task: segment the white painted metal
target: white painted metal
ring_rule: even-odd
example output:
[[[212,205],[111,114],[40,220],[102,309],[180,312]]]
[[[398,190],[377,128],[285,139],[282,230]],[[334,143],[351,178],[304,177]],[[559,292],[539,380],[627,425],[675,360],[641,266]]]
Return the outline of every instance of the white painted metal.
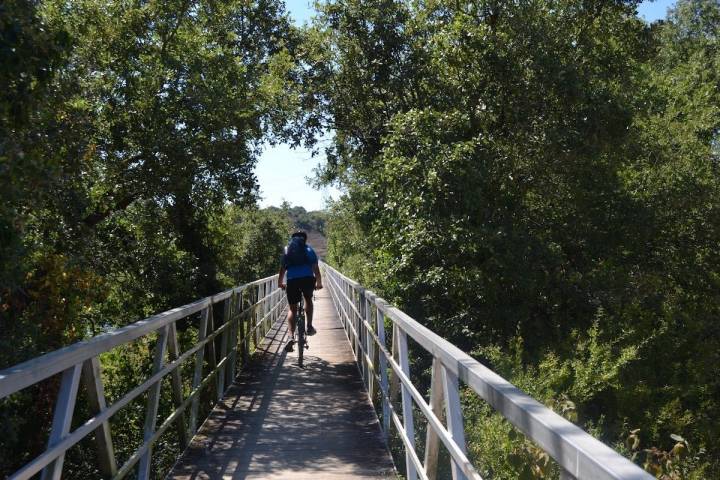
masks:
[[[369,324],[364,324],[367,332],[371,335],[392,368],[393,378],[397,383],[399,389],[399,384],[413,399],[447,449],[453,459],[466,475],[476,480],[481,480],[479,476],[461,448],[455,443],[447,430],[433,413],[402,368],[400,363],[401,355],[400,339],[402,335],[395,332],[396,324],[393,329],[393,351],[392,355],[384,348],[383,343],[371,332]],[[416,456],[414,452],[415,447],[413,436],[413,444],[406,443],[412,452],[406,450],[406,455]],[[414,472],[421,476],[425,475],[425,470],[422,466]],[[347,311],[343,310],[339,314],[349,317]],[[400,435],[409,439],[403,430]],[[391,388],[391,399],[395,398],[392,394],[392,385]],[[413,461],[410,468],[417,463]]]
[[[143,441],[147,441],[154,435],[157,420],[162,380],[158,380],[155,384],[150,387],[148,394],[147,407],[146,406]],[[165,356],[167,349],[167,343],[169,326],[165,325],[160,331],[155,349],[152,374],[158,373],[162,369],[165,363]],[[148,480],[151,472],[152,450],[150,445],[140,460],[138,475],[139,480]]]
[[[369,358],[369,369],[375,370],[377,364],[376,359],[375,344],[370,335],[366,335],[366,348]],[[363,296],[364,314],[364,320],[373,327],[375,327],[372,317],[373,317],[373,309],[370,301]],[[370,399],[373,400],[375,396],[375,386],[376,384],[374,375],[368,375],[368,383],[367,388]]]
[[[412,398],[406,385],[402,385],[401,390],[403,421],[405,432],[410,442],[411,448],[415,451],[415,433]],[[398,338],[398,352],[402,373],[409,378],[410,374],[409,367],[409,356],[406,333],[395,325],[395,330],[393,336]],[[406,450],[406,478],[409,480],[415,480],[417,477],[416,469],[411,460]]]
[[[120,345],[128,343],[147,334],[158,330],[163,326],[189,316],[202,310],[210,305],[221,301],[228,297],[234,292],[238,293],[256,286],[268,279],[261,279],[165,312],[144,319],[122,328],[116,329],[89,339],[0,371],[0,399],[41,381]]]
[[[49,447],[53,447],[69,434],[73,416],[81,373],[82,365],[77,364],[64,371],[62,375],[61,383],[55,408],[52,427],[49,440]],[[59,480],[61,477],[64,458],[64,453],[53,460],[43,471],[42,480]]]
[[[380,379],[381,397],[383,416],[383,433],[387,444],[390,424],[390,416],[388,372],[387,371],[388,367],[386,357],[381,353],[379,354],[380,372]],[[378,309],[377,312],[376,318],[377,326],[377,333],[380,345],[384,347],[386,346],[384,316]]]
[[[230,349],[230,360],[226,374],[226,387],[232,384],[235,377],[237,361],[237,352],[241,341],[238,338],[238,334],[240,319],[238,314],[241,310],[238,307],[239,294],[233,294],[227,301],[226,307],[228,311],[226,315],[228,319],[232,324],[230,328],[230,334],[227,340],[227,348]]]
[[[431,384],[429,404],[432,412],[440,419],[442,418],[444,402],[441,365],[437,360],[433,360],[431,375]],[[426,433],[425,456],[424,466],[430,480],[437,480],[439,449],[440,444],[438,435],[433,428],[428,428]]]
[[[222,397],[226,387],[226,371],[230,365],[227,365],[226,368],[219,370],[216,385],[216,397],[219,402]],[[232,332],[232,326],[231,326],[225,330],[221,336],[219,358],[224,359],[229,349],[227,344]],[[223,301],[223,325],[229,324],[230,320],[230,303],[232,296]]]
[[[183,389],[181,373],[181,368],[176,368],[171,373],[171,385],[173,402],[175,407],[178,408],[183,404]],[[180,355],[179,347],[177,337],[176,323],[169,324],[168,339],[168,343],[169,359],[171,362],[178,359]],[[185,426],[185,415],[182,411],[178,416],[177,426],[178,436],[181,447],[184,448],[189,444],[189,440]]]
[[[197,351],[196,355],[193,378],[192,385],[193,390],[197,388],[201,382],[203,369],[205,348],[203,342],[203,347]],[[199,398],[196,397],[193,401],[190,409],[189,432],[189,437],[194,436],[197,430],[197,425],[199,405]],[[207,332],[208,320],[211,313],[209,307],[202,311],[198,333],[198,339],[201,343],[205,339]]]
[[[463,454],[467,454],[462,414],[462,410],[459,395],[459,383],[457,378],[453,373],[449,372],[438,362],[443,392],[443,396],[445,400],[445,413],[447,420],[447,427],[454,443]],[[467,476],[465,475],[463,466],[453,457],[452,462],[452,472],[453,480],[466,480]]]
[[[98,447],[99,467],[104,474],[119,479],[129,474],[135,465],[140,463],[139,478],[145,478],[151,464],[152,446],[169,427],[175,424],[184,428],[184,412],[196,404],[200,394],[213,381],[220,387],[232,381],[234,370],[231,366],[237,353],[237,335],[231,334],[263,304],[269,313],[263,320],[276,318],[286,304],[284,295],[277,288],[276,277],[268,277],[148,318],[127,326],[0,371],[0,399],[12,394],[61,372],[63,376],[57,400],[48,449],[9,477],[10,480],[27,480],[44,469],[43,477],[55,479],[62,477],[62,463],[67,450],[94,431]],[[130,391],[110,406],[106,406],[100,371],[98,355],[154,332],[160,333],[162,351],[155,350],[153,373],[150,378]],[[119,470],[115,463],[108,419],[145,392],[149,392],[143,443]],[[175,322],[202,311],[200,325],[201,334],[196,345],[181,354],[178,348]],[[94,415],[71,433],[70,428],[81,372],[85,379],[90,409]],[[166,375],[171,375],[172,394],[175,410],[156,430],[157,404],[161,382]],[[212,306],[220,302],[231,303],[233,298],[239,298],[238,315],[230,314],[234,321],[226,322],[214,331],[209,324]],[[187,398],[183,399],[180,365],[195,356],[198,378],[193,378],[193,388]],[[255,298],[244,310],[241,299],[246,291],[255,290],[264,284],[267,297]],[[226,348],[219,359],[214,354],[214,344],[220,335],[227,340]],[[208,361],[212,371],[203,378],[204,352],[207,348],[209,355]],[[233,372],[223,383],[221,377],[223,372]],[[164,364],[164,354],[169,351],[169,363]],[[198,419],[191,419],[194,431]],[[179,434],[182,443],[186,444],[183,434]],[[247,342],[248,334],[239,340]]]
[[[91,413],[95,415],[102,412],[107,408],[101,374],[101,369],[98,357],[94,357],[84,362],[83,367],[83,377],[86,387],[88,395],[88,401]],[[106,476],[116,475],[117,467],[112,440],[109,422],[105,420],[94,432],[98,458],[98,462],[102,473]]]
[[[414,465],[422,478],[427,478],[425,468],[419,465],[414,449],[414,439],[407,436],[407,420],[402,424],[395,413],[392,403],[399,386],[403,394],[403,414],[407,397],[411,397],[428,422],[428,426],[443,443],[451,455],[454,478],[481,478],[467,459],[459,397],[459,381],[482,398],[558,462],[562,470],[562,478],[598,480],[651,480],[652,476],[604,444],[527,395],[462,351],[354,281],[323,263],[327,285],[348,333],[349,340],[357,342],[359,331],[372,337],[378,349],[380,380],[384,371],[383,359],[391,368],[390,388],[382,392],[383,409],[387,403],[392,419],[409,456],[408,465]],[[446,428],[439,418],[437,406],[430,406],[412,384],[403,366],[405,346],[401,345],[406,334],[433,356],[442,373],[442,396],[445,403]],[[353,299],[360,293],[376,307],[378,318],[384,317],[392,322],[394,328],[392,354],[388,350],[379,328],[375,336],[371,324],[360,317]],[[358,355],[358,363],[375,356]],[[387,436],[390,426],[383,422]],[[351,322],[354,328],[347,328]]]
[[[244,304],[247,293],[245,292],[239,292],[239,312],[238,314],[239,318],[240,340],[242,347],[242,360],[244,365],[248,364],[250,347],[249,343],[250,333],[249,329],[250,315],[248,310],[246,310]]]

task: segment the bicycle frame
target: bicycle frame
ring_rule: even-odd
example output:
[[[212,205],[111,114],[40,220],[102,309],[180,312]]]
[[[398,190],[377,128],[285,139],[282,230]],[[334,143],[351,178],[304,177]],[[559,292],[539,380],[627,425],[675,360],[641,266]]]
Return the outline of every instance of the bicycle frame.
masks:
[[[304,298],[302,295],[298,307],[296,321],[296,330],[298,339],[297,343],[298,347],[298,366],[302,368],[304,365],[304,350],[306,346],[305,316],[304,305]]]

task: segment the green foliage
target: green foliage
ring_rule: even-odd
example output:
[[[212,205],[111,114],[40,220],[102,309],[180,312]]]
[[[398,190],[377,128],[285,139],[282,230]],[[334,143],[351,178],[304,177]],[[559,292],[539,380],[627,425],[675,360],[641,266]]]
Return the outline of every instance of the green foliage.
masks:
[[[720,7],[715,0],[679,0],[667,21],[647,26],[635,16],[636,0],[499,2],[351,0],[321,4],[316,22],[301,32],[292,27],[280,0],[195,1],[11,0],[0,4],[0,323],[0,368],[236,284],[273,273],[290,227],[328,234],[328,261],[379,292],[549,406],[664,478],[720,477],[720,335],[716,327],[720,309]],[[263,142],[285,141],[312,146],[330,129],[332,140],[317,183],[337,183],[348,193],[325,214],[297,207],[257,210],[253,168]],[[493,478],[547,478],[557,474],[550,460],[480,401],[465,394],[469,447],[485,474]],[[53,379],[1,402],[0,474],[12,471],[44,447],[57,381]],[[108,395],[118,396],[146,374],[153,338],[103,356]],[[118,416],[118,450],[126,457],[137,441],[143,411],[138,402]],[[93,476],[88,446],[68,455],[68,471],[79,477]],[[179,446],[164,437],[159,461],[168,461]],[[190,327],[181,333],[181,343],[194,341]],[[160,410],[168,412],[166,388]],[[36,416],[23,415],[31,403]]]
[[[297,109],[297,92],[289,81],[296,69],[295,53],[300,38],[279,1],[87,1],[11,1],[0,4],[0,237],[0,369],[231,286],[273,273],[288,227],[284,220],[255,208],[257,188],[253,171],[262,143],[298,135],[289,121]],[[0,476],[11,474],[45,447],[58,381],[54,378],[0,403],[1,424],[9,434],[0,440]],[[103,357],[108,395],[117,398],[147,377],[152,342],[148,339]],[[123,410],[113,422],[116,446],[122,460],[136,448],[144,412],[140,399]],[[80,478],[95,477],[93,447],[84,444],[71,451],[66,461],[68,475]],[[158,470],[165,469],[177,447],[163,437],[160,446],[170,456],[158,456]],[[168,415],[169,395],[165,388],[160,410]],[[80,397],[77,415],[87,414],[87,403]]]
[[[284,202],[281,207],[268,207],[268,210],[274,213],[278,213],[282,212],[283,215],[287,216],[293,228],[302,229],[306,231],[315,231],[325,235],[325,227],[327,216],[326,211],[307,211],[303,206],[291,206],[288,202]]]
[[[288,218],[281,213],[270,209],[259,210],[253,209],[242,209],[232,206],[227,209],[223,222],[217,222],[225,229],[224,234],[215,237],[226,241],[219,242],[222,247],[221,263],[222,267],[221,274],[227,287],[239,284],[250,279],[259,279],[277,273],[280,256],[287,240],[288,232],[291,228]]]
[[[630,428],[643,428],[643,444],[667,453],[671,434],[680,434],[702,451],[685,475],[720,475],[720,453],[716,446],[718,409],[720,337],[715,326],[720,307],[720,243],[719,76],[718,23],[720,8],[714,0],[680,0],[666,22],[648,26],[634,16],[636,2],[478,2],[463,4],[441,1],[419,3],[378,1],[326,3],[316,23],[307,33],[305,54],[313,66],[307,77],[320,101],[312,114],[335,132],[319,181],[343,185],[348,195],[334,209],[328,227],[331,261],[452,341],[481,358],[538,399],[570,417],[610,444],[618,444]],[[516,478],[528,472],[542,479],[541,458],[513,440],[496,419],[481,409],[470,422],[494,432],[496,444],[479,440],[487,468],[494,478]],[[503,458],[524,458],[517,466]]]

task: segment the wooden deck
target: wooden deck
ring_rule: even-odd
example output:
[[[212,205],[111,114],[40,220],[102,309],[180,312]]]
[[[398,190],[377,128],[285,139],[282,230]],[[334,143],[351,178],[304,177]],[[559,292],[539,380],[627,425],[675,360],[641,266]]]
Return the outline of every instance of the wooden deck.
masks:
[[[377,417],[369,401],[343,329],[326,289],[316,293],[314,323],[319,333],[309,339],[310,349],[305,352],[305,369],[298,368],[296,352],[286,354],[283,349],[288,333],[284,322],[271,332],[264,347],[263,359],[240,376],[213,411],[167,479],[305,479],[320,480],[396,478],[391,458],[382,439]]]

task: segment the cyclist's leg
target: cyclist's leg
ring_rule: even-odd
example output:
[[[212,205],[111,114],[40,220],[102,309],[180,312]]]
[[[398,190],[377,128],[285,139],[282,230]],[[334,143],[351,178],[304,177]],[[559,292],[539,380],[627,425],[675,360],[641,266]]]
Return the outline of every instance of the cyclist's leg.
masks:
[[[313,326],[313,313],[314,309],[313,298],[315,279],[311,277],[307,279],[307,280],[303,286],[303,294],[305,301],[306,322],[308,334],[312,336],[315,332],[315,328]]]
[[[289,304],[287,319],[289,329],[291,336],[294,336],[295,331],[296,327],[296,319],[298,306],[298,302],[294,304]]]
[[[287,345],[286,346],[286,350],[291,351],[294,343],[294,337],[296,325],[296,318],[299,302],[302,294],[299,283],[295,279],[287,281],[286,292],[288,303],[288,309],[287,320],[290,333],[290,337]]]

